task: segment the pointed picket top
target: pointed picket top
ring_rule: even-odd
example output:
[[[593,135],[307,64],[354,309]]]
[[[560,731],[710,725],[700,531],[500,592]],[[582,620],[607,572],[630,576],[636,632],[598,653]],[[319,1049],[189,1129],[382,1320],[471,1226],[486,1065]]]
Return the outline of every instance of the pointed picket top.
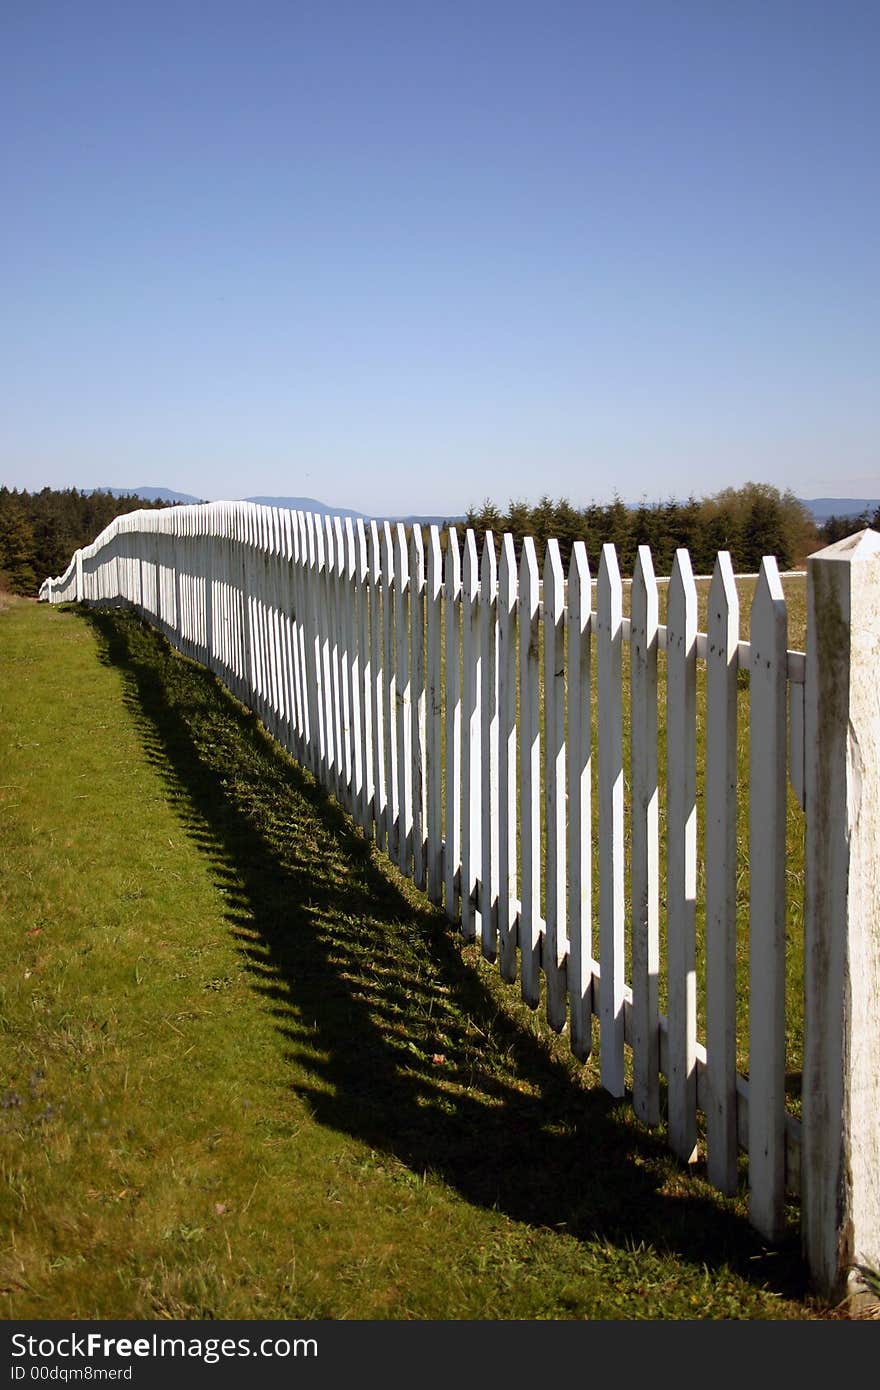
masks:
[[[310,514],[314,544],[315,560],[315,565],[318,570],[324,570],[327,562],[325,532],[320,517],[316,514]]]
[[[547,543],[545,554],[543,573],[544,584],[545,614],[551,617],[553,622],[561,621],[564,611],[564,576],[558,539],[550,538]]]
[[[514,607],[516,601],[518,575],[514,539],[511,533],[505,533],[501,540],[501,555],[498,573],[499,599],[499,606],[505,608],[509,611]]]
[[[409,547],[409,568],[413,597],[417,597],[422,591],[425,583],[425,559],[424,544],[421,526],[417,523],[412,526]]]
[[[353,581],[357,572],[357,553],[354,527],[352,518],[346,516],[343,523],[344,534],[345,574],[348,581]]]
[[[334,547],[334,569],[337,577],[343,577],[345,566],[345,548],[343,522],[341,516],[333,515],[332,524]]]
[[[537,612],[539,597],[539,589],[540,577],[534,536],[526,536],[523,540],[519,568],[520,589],[527,584],[529,592],[529,602],[535,606],[528,611]]]
[[[482,554],[481,577],[480,589],[483,600],[490,602],[494,601],[497,591],[497,562],[493,532],[487,531],[484,536]]]
[[[409,545],[409,565],[410,579],[414,597],[421,593],[425,584],[425,549],[421,526],[416,524],[412,527]]]
[[[334,526],[332,517],[328,515],[321,519],[318,529],[324,534],[326,565],[327,573],[332,576],[336,569],[337,561]]]
[[[386,589],[390,589],[394,578],[394,543],[391,523],[387,520],[382,523],[383,578]]]
[[[447,531],[446,579],[445,583],[447,599],[454,600],[460,595],[462,588],[462,574],[461,549],[456,526],[450,526]]]
[[[434,599],[439,599],[442,592],[443,582],[442,550],[438,526],[434,524],[429,527],[427,554],[427,575],[428,597]]]
[[[668,601],[668,625],[674,622],[676,633],[684,643],[686,651],[690,651],[696,640],[697,622],[697,594],[689,552],[685,548],[676,549],[669,586]]]
[[[764,636],[765,646],[771,634],[775,635],[780,622],[787,624],[784,594],[775,557],[765,555],[761,563],[750,615],[751,664],[753,668],[760,657],[754,644]],[[758,633],[756,639],[755,626],[756,620],[758,624]]]
[[[402,595],[408,591],[409,587],[410,577],[408,547],[406,535],[406,529],[404,523],[398,522],[395,529],[395,578],[398,594]]]
[[[597,590],[597,616],[599,628],[608,631],[613,638],[619,631],[622,621],[622,585],[616,548],[612,543],[604,543],[602,548],[598,573]]]
[[[462,574],[463,594],[465,602],[472,603],[476,600],[479,590],[479,564],[475,533],[472,529],[468,528],[465,537]]]
[[[707,622],[707,631],[709,650],[718,649],[716,643],[723,642],[725,650],[730,648],[735,628],[738,643],[739,617],[739,600],[731,555],[727,550],[717,552],[714,569],[709,591],[709,610]],[[732,660],[736,659],[735,651]]]
[[[378,587],[381,578],[382,568],[382,550],[378,523],[372,519],[369,524],[369,548],[370,580],[374,588]]]
[[[643,650],[654,638],[659,619],[658,591],[650,548],[645,545],[639,545],[633,574],[631,596],[631,641],[641,644]]]
[[[592,580],[587,550],[584,541],[575,541],[572,547],[569,566],[568,582],[569,586],[569,617],[582,633],[588,629],[591,613],[591,596]]]
[[[369,561],[367,543],[367,533],[363,517],[358,517],[355,522],[355,576],[360,585],[366,584],[369,573]]]
[[[880,550],[880,532],[869,527],[829,545],[813,553],[808,557],[808,561],[817,559],[826,560],[843,560],[847,562],[868,560]]]

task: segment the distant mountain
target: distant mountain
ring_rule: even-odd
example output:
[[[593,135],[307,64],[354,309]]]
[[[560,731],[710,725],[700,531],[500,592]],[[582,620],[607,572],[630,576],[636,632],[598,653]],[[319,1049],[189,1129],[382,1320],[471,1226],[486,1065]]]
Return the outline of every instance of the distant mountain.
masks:
[[[109,493],[116,497],[139,497],[147,501],[165,501],[183,504],[195,504],[205,499],[191,495],[174,491],[163,487],[141,486],[130,488],[121,488],[104,485],[87,490],[91,492],[100,492]]]
[[[241,500],[256,504],[325,515],[348,517],[352,519],[401,521],[408,525],[440,525],[465,521],[464,515],[449,516],[377,515],[370,516],[352,509],[326,504],[314,498],[299,497],[251,496]],[[164,501],[182,504],[196,504],[208,500],[162,487],[142,486],[127,488],[110,487],[106,485],[86,490],[90,492],[104,492],[116,497],[138,497],[148,501]]]
[[[832,516],[843,517],[858,517],[866,511],[870,517],[880,505],[880,499],[826,498],[817,498],[813,499],[799,499],[817,523],[822,523]]]
[[[243,499],[253,503],[315,513],[322,515],[335,515],[356,519],[401,522],[407,525],[443,525],[449,522],[464,522],[464,515],[454,516],[423,516],[392,514],[365,514],[341,507],[328,505],[311,498],[287,498],[255,496]]]
[[[257,504],[326,515],[336,515],[355,519],[362,518],[363,514],[354,510],[331,506],[312,498],[298,497],[251,496],[242,500]]]

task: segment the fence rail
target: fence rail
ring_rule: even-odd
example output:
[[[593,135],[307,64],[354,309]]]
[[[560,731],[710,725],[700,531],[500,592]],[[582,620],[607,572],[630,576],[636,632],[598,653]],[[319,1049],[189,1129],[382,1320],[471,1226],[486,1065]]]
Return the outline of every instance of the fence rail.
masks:
[[[594,579],[583,544],[574,543],[567,575],[552,539],[542,560],[528,537],[516,555],[512,538],[456,534],[225,502],[122,515],[40,590],[44,600],[127,604],[161,629],[181,651],[212,669],[459,928],[569,1041],[578,1058],[590,1056],[597,1022],[601,1084],[617,1097],[630,1085],[636,1114],[649,1126],[660,1123],[665,1076],[668,1142],[684,1163],[696,1159],[703,1111],[708,1178],[725,1193],[738,1185],[740,1150],[747,1152],[751,1221],[771,1241],[783,1235],[786,1190],[803,1189],[805,1251],[821,1287],[839,1290],[850,1262],[878,1260],[880,1145],[863,1113],[865,1086],[877,1102],[877,1043],[866,1044],[850,1011],[852,962],[868,973],[865,998],[880,1002],[880,950],[862,889],[858,949],[830,945],[831,897],[851,880],[853,844],[807,903],[804,1117],[814,1135],[786,1107],[786,837],[788,782],[807,817],[807,857],[823,852],[809,826],[852,761],[851,690],[843,713],[823,683],[824,641],[847,647],[846,682],[864,659],[865,637],[850,621],[865,574],[879,593],[880,538],[870,531],[812,557],[808,579],[816,650],[788,650],[786,603],[774,559],[763,560],[751,609],[749,641],[741,638],[738,594],[728,554],[719,554],[711,582],[706,633],[699,632],[697,590],[687,551],[676,552],[663,625],[650,550],[639,548],[627,616],[615,549],[606,544]],[[744,866],[736,822],[742,798],[748,800],[748,1039],[737,1036],[737,879]],[[880,823],[877,759],[869,766],[865,749],[880,751],[875,681],[858,736],[860,808]],[[828,1170],[850,1183],[852,1152],[841,1161],[841,1127],[858,1151],[862,1185],[831,1213]],[[742,671],[748,674],[748,769],[740,773]],[[698,1039],[697,915],[706,949],[700,984],[707,1036]],[[835,1038],[815,1046],[813,1013]],[[880,619],[875,612],[865,628],[880,654]],[[855,840],[870,852],[871,830],[862,822]]]

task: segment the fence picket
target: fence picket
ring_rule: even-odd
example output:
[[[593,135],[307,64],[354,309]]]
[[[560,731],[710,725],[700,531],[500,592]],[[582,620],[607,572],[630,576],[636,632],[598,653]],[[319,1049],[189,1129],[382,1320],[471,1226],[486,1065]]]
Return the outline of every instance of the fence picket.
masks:
[[[334,526],[336,549],[336,585],[338,624],[338,649],[341,750],[340,754],[341,804],[349,811],[353,811],[354,754],[351,709],[352,622],[350,608],[350,592],[349,571],[350,555],[349,542],[343,518],[334,517]]]
[[[565,654],[564,650],[565,606],[564,580],[558,541],[550,538],[545,551],[543,594],[544,698],[545,716],[544,767],[546,844],[545,863],[545,928],[543,966],[546,982],[547,1021],[553,1030],[559,1033],[566,1024],[567,1010],[566,960],[568,945],[567,934],[565,695]]]
[[[669,587],[667,625],[667,864],[668,1070],[669,1138],[674,1151],[686,1164],[696,1159],[696,1007],[695,916],[696,885],[696,659],[697,597],[688,552],[680,548],[676,553]]]
[[[359,820],[367,835],[372,834],[372,819],[374,786],[372,730],[372,704],[373,686],[370,623],[369,557],[366,531],[363,519],[358,517],[355,523],[355,582],[357,597],[358,646],[360,655],[359,714],[361,761],[360,801]]]
[[[427,884],[426,863],[426,694],[425,671],[425,558],[421,526],[416,522],[412,528],[410,548],[411,684],[411,739],[412,871],[413,883],[423,892]]]
[[[520,711],[520,827],[522,895],[519,925],[519,934],[522,999],[534,1010],[540,1002],[541,927],[540,725],[539,618],[540,589],[538,565],[533,537],[525,537],[521,551],[519,577]]]
[[[377,522],[371,520],[369,530],[369,554],[372,695],[371,705],[374,797],[373,818],[375,839],[380,850],[384,850],[387,844],[387,826],[386,803],[387,798],[385,726],[383,624],[384,594],[381,589],[382,571],[382,548]]]
[[[614,545],[604,544],[601,553],[597,589],[599,847],[600,1075],[603,1087],[616,1097],[624,1093],[624,873],[623,840],[624,820],[622,710],[622,587]]]
[[[481,732],[481,770],[482,794],[479,815],[481,826],[481,949],[485,960],[494,961],[497,953],[498,880],[498,655],[497,632],[497,564],[493,533],[486,531],[483,545],[480,592]]]
[[[410,580],[408,548],[404,524],[397,523],[395,535],[395,619],[397,654],[397,690],[396,707],[398,839],[398,864],[403,874],[410,877],[412,866],[413,830],[412,736],[412,693],[410,659]]]
[[[427,674],[426,788],[427,887],[430,900],[439,906],[443,895],[442,847],[442,787],[441,738],[442,732],[441,633],[443,579],[443,565],[439,531],[436,525],[431,525],[428,535],[426,605]]]
[[[498,891],[497,924],[500,974],[507,982],[515,982],[517,970],[517,914],[515,904],[517,893],[517,649],[516,645],[517,567],[513,536],[507,533],[502,537],[498,592]]]
[[[749,800],[750,804],[749,1135],[750,1221],[769,1241],[780,1239],[784,1229],[785,1001],[786,717],[787,613],[775,559],[764,557],[751,610]]]
[[[591,646],[592,624],[591,599],[592,586],[586,546],[578,540],[572,547],[568,585],[568,649],[569,653],[568,732],[568,797],[569,819],[568,893],[569,945],[568,977],[571,1049],[582,1061],[590,1055],[592,1040],[592,832],[591,799]]]
[[[474,532],[469,528],[465,535],[462,586],[462,833],[461,862],[461,931],[466,940],[473,939],[480,928],[481,920],[478,904],[479,885],[481,872],[480,747],[481,664],[479,630],[481,614],[479,603],[479,566]]]
[[[739,604],[730,553],[720,552],[717,557],[709,595],[706,712],[705,825],[706,916],[706,1007],[708,1103],[706,1107],[708,1176],[711,1182],[724,1193],[734,1193],[737,1183],[736,1024],[736,831],[737,809],[737,659],[739,639]]]
[[[383,643],[384,647],[383,698],[385,775],[385,848],[390,857],[396,861],[398,852],[397,755],[397,685],[395,655],[394,543],[390,522],[384,521],[382,533],[383,581],[382,594]]]
[[[446,785],[444,869],[446,914],[453,922],[458,916],[461,893],[461,699],[460,654],[462,576],[460,549],[456,527],[450,526],[447,533],[447,548],[445,572],[445,636],[446,728],[445,749]]]
[[[356,540],[352,518],[346,516],[344,524],[345,566],[344,575],[346,671],[346,703],[348,763],[348,807],[357,822],[361,820],[362,789],[363,777],[361,731],[361,668],[357,598],[360,587],[358,580]]]
[[[658,593],[649,547],[639,546],[631,591],[630,667],[631,679],[631,848],[633,1047],[633,1101],[636,1114],[647,1125],[656,1125],[660,1119],[659,1062],[659,796],[657,748],[657,711]]]

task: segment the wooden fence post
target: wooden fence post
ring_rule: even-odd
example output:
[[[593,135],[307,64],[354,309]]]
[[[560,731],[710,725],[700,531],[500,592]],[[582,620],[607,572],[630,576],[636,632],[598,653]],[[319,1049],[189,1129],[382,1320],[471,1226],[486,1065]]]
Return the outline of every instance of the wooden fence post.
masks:
[[[816,553],[808,559],[808,624],[805,705],[806,768],[805,1032],[801,1177],[803,1247],[815,1284],[827,1298],[842,1296],[854,1265],[880,1266],[880,858],[880,534],[867,529]]]

